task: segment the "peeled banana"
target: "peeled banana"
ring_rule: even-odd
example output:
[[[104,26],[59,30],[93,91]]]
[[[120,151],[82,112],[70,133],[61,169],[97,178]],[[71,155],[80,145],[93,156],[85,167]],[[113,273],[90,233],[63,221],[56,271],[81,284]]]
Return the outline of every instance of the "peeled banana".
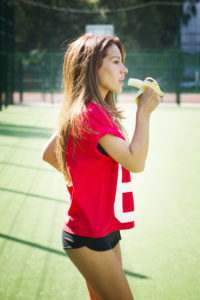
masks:
[[[130,78],[128,81],[128,85],[133,86],[139,89],[139,90],[136,94],[135,101],[138,106],[139,98],[139,96],[143,93],[146,88],[150,88],[154,90],[160,98],[164,96],[164,94],[161,90],[157,82],[157,81],[150,77],[148,77],[143,81],[138,79]]]

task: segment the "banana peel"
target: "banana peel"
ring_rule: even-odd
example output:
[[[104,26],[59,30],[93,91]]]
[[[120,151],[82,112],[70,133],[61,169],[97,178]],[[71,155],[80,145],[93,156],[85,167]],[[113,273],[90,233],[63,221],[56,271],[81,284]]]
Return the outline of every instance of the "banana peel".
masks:
[[[140,90],[136,93],[135,102],[138,106],[139,99],[139,96],[143,93],[146,88],[150,88],[152,89],[156,92],[159,97],[163,97],[164,95],[164,94],[161,90],[157,82],[157,81],[150,77],[148,77],[143,81],[138,79],[132,78],[131,77],[128,81],[128,85],[131,86],[133,86],[139,89]]]

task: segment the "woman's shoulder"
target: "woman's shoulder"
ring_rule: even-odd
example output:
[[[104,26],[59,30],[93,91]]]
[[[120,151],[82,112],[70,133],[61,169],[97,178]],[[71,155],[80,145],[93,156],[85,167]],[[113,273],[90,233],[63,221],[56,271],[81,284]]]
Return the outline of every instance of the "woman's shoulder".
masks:
[[[92,102],[89,102],[86,106],[87,113],[90,115],[95,115],[99,118],[101,118],[103,116],[109,118],[107,117],[111,118],[110,114],[109,113],[106,108],[101,105],[96,103],[97,102],[90,101]]]
[[[109,112],[105,107],[99,104],[92,101],[91,102],[87,104],[87,117],[86,117],[90,124],[95,124],[95,127],[98,123],[98,126],[111,127],[116,128],[118,127],[114,119]]]
[[[104,110],[105,108],[99,104],[95,103],[97,102],[91,101],[86,105],[88,111],[89,110],[98,110],[103,108]]]

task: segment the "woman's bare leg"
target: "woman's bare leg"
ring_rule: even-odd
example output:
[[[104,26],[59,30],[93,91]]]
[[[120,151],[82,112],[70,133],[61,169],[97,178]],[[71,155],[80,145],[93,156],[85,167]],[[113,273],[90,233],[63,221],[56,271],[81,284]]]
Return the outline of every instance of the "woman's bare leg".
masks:
[[[85,278],[87,282],[92,289],[97,294],[100,299],[107,300],[133,300],[132,294],[123,270],[121,264],[120,246],[118,244],[114,249],[100,252],[92,250],[86,247],[84,247],[77,249],[70,249],[66,250],[67,255],[72,261]]]
[[[119,261],[122,267],[122,259],[121,250],[120,243],[118,243],[113,249],[113,250]]]
[[[98,296],[97,295],[91,287],[87,281],[86,282],[86,283],[90,297],[90,300],[103,300]]]
[[[86,280],[86,284],[89,292],[90,298],[90,300],[101,300],[90,286],[88,282]],[[118,243],[113,249],[113,250],[117,257],[122,267],[122,259],[121,252],[120,243]]]

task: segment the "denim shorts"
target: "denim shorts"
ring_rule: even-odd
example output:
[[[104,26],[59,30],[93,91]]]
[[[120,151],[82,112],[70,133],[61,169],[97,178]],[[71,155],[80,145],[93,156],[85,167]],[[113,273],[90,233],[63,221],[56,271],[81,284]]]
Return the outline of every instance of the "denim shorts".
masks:
[[[63,249],[74,249],[79,248],[85,246],[93,250],[98,251],[106,251],[112,249],[118,244],[121,239],[120,231],[116,231],[109,234],[103,237],[99,238],[94,238],[81,236],[72,234],[67,232],[63,230],[62,233],[62,237]]]

